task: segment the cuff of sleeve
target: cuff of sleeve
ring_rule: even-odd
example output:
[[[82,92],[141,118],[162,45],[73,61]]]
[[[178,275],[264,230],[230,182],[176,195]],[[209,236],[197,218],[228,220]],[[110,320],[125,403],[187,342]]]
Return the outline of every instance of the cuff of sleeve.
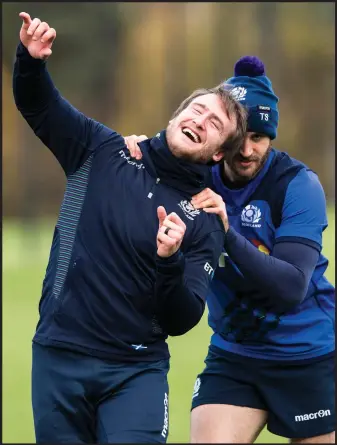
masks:
[[[237,236],[237,232],[230,226],[226,233],[225,238],[225,246],[228,245],[229,245],[236,240]]]
[[[156,258],[157,270],[160,272],[169,272],[167,273],[176,272],[183,272],[184,268],[184,256],[180,250],[179,249],[176,253],[171,256],[166,258],[160,257],[157,254]]]
[[[20,60],[21,64],[23,62],[31,67],[40,67],[44,65],[45,65],[46,61],[41,59],[36,59],[32,57],[26,47],[20,42],[18,45],[16,53],[16,57]]]

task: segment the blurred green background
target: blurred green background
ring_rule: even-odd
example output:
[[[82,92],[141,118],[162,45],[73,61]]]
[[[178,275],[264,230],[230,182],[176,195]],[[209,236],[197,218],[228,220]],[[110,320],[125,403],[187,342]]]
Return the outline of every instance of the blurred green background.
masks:
[[[51,154],[32,133],[15,108],[11,87],[13,62],[21,24],[18,14],[23,10],[47,22],[57,30],[57,36],[48,65],[55,83],[65,97],[80,110],[123,134],[146,134],[150,136],[166,126],[172,112],[195,88],[213,86],[232,75],[234,63],[243,55],[256,55],[262,58],[276,93],[280,98],[280,125],[275,146],[306,163],[318,173],[325,190],[329,209],[329,227],[324,236],[324,252],[330,260],[328,278],[334,283],[335,240],[334,236],[335,94],[335,4],[327,2],[279,3],[274,2],[226,3],[74,3],[2,3],[3,73],[2,93],[3,103],[3,422],[3,443],[34,442],[30,395],[31,342],[37,321],[39,300],[53,231],[65,186],[63,172]],[[195,377],[202,369],[210,335],[205,316],[201,323],[186,336],[170,339],[172,358],[170,376],[170,442],[188,442],[190,403]],[[286,442],[280,438],[263,431],[257,442]]]

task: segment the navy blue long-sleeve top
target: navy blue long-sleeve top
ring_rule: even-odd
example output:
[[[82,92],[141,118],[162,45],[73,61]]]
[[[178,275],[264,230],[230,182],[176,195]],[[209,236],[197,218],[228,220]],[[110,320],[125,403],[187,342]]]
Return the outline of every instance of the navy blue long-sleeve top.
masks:
[[[210,171],[208,167],[181,161],[174,157],[168,149],[164,132],[142,143],[143,160],[139,161],[130,160],[123,136],[82,114],[65,100],[55,87],[43,61],[33,59],[21,43],[18,47],[13,77],[13,87],[15,102],[20,112],[34,132],[56,157],[66,174],[67,182],[65,193],[55,230],[39,308],[40,316],[34,340],[41,344],[81,351],[85,353],[110,359],[137,360],[156,360],[169,356],[166,341],[167,335],[180,335],[191,329],[200,319],[204,310],[206,294],[224,242],[224,231],[217,217],[194,209],[190,202],[191,197],[203,189]],[[157,208],[162,204],[168,213],[176,212],[186,224],[186,232],[180,250],[168,259],[157,257],[156,235],[158,228]]]

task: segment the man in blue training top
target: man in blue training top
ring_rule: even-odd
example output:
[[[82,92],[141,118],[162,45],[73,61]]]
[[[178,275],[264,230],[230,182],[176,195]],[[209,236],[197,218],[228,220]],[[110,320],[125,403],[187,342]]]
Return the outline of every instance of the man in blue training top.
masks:
[[[316,174],[303,164],[272,147],[271,142],[276,136],[278,121],[277,98],[265,73],[263,63],[255,57],[244,57],[236,63],[234,76],[225,82],[233,87],[232,94],[248,108],[248,119],[246,139],[241,151],[231,159],[213,167],[211,188],[204,190],[192,199],[194,207],[218,214],[222,219],[226,232],[225,245],[208,294],[209,324],[213,332],[204,371],[197,377],[192,398],[191,439],[192,443],[253,443],[266,424],[271,432],[300,443],[334,443],[335,418],[334,393],[334,288],[324,276],[329,261],[322,255],[322,233],[327,226],[325,194]],[[132,153],[137,154],[132,137],[128,142]]]
[[[51,54],[56,32],[46,23],[21,12],[23,21],[13,76],[13,88],[16,105],[35,133],[57,158],[67,177],[67,187],[55,231],[39,307],[40,317],[33,341],[32,386],[32,399],[36,440],[40,443],[165,443],[168,435],[168,389],[167,378],[169,354],[166,339],[168,335],[182,335],[198,323],[204,311],[206,294],[224,242],[223,227],[217,216],[194,209],[190,202],[192,196],[203,190],[210,173],[210,165],[220,161],[226,153],[231,157],[243,142],[246,124],[246,112],[223,86],[196,91],[181,104],[166,129],[142,144],[143,162],[129,160],[123,136],[80,113],[63,98],[53,84],[44,62]]]

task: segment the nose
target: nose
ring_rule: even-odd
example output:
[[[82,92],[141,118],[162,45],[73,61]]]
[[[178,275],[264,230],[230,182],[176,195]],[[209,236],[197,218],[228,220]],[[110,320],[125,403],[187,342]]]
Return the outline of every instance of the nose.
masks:
[[[248,158],[253,154],[254,148],[252,142],[248,139],[247,141],[246,139],[240,151],[240,153],[243,157]]]
[[[203,114],[194,117],[193,122],[196,126],[197,127],[203,129],[205,128],[205,124],[206,118]]]

